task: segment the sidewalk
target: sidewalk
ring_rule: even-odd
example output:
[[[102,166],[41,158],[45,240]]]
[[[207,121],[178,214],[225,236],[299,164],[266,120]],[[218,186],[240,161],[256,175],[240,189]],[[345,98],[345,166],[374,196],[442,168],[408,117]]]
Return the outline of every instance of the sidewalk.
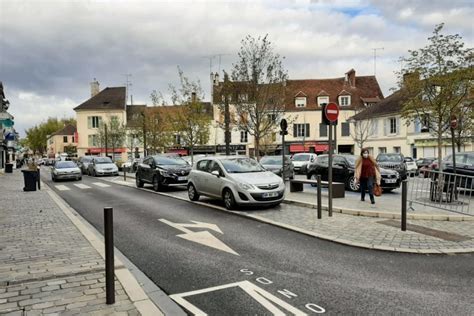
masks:
[[[76,315],[82,314],[101,315],[164,315],[149,298],[130,271],[125,267],[120,259],[115,257],[115,295],[116,303],[111,305],[105,304],[105,263],[103,257],[103,243],[76,217],[46,185],[42,185],[42,190],[34,192],[22,192],[23,180],[21,170],[14,170],[13,174],[0,174],[0,247],[0,315],[41,315],[46,314],[55,315],[59,314]]]
[[[233,213],[266,223],[319,238],[347,245],[371,249],[400,252],[432,254],[463,253],[474,252],[474,216],[444,215],[439,218],[434,219],[438,214],[431,214],[425,213],[414,216],[410,211],[407,222],[407,231],[403,232],[400,227],[400,220],[395,218],[391,213],[369,211],[365,213],[360,209],[357,214],[351,215],[335,212],[330,218],[327,211],[323,211],[321,219],[317,219],[316,209],[313,204],[309,204],[310,199],[315,199],[315,195],[309,187],[307,192],[289,193],[288,199],[300,199],[300,203],[282,203],[278,208],[256,209],[231,212]],[[156,193],[188,201],[186,188],[176,188],[163,192]],[[101,179],[130,187],[135,187],[134,178],[128,177],[125,183],[123,177]],[[227,212],[219,201],[202,197],[199,203]],[[358,205],[352,198],[345,198],[352,206],[365,205],[370,209],[370,204],[362,202]],[[307,198],[307,201],[302,200],[302,196]],[[147,186],[147,190],[153,191]]]

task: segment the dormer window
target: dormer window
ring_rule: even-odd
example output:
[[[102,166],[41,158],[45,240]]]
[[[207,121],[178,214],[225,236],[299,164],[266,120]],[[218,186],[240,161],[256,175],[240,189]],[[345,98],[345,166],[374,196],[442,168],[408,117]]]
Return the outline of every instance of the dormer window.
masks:
[[[307,99],[306,97],[296,97],[295,100],[295,106],[298,107],[306,107],[307,101],[306,103]]]
[[[342,106],[350,106],[351,104],[351,97],[347,95],[343,95],[345,96],[339,96],[339,105]]]
[[[329,96],[318,96],[317,100],[318,106],[322,106],[322,104],[328,104],[329,102]]]

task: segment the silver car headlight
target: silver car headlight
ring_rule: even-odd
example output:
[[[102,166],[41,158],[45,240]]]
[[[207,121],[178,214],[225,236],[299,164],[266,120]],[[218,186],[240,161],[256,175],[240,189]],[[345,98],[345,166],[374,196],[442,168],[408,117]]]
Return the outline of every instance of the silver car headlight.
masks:
[[[395,171],[395,174],[398,179],[399,177],[399,172]]]
[[[254,189],[254,186],[250,184],[241,182],[242,183],[238,183],[238,185],[241,189],[248,190]]]

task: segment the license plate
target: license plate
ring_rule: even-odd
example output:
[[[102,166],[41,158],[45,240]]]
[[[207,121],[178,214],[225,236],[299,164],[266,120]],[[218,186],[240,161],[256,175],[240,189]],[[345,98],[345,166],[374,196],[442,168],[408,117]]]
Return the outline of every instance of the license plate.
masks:
[[[276,197],[278,196],[278,193],[276,192],[269,192],[267,193],[263,193],[262,196],[263,198],[267,198]]]
[[[395,179],[386,179],[385,182],[388,183],[396,183],[397,180]]]
[[[179,178],[178,176],[178,181],[186,181],[187,180],[187,176],[180,176]]]

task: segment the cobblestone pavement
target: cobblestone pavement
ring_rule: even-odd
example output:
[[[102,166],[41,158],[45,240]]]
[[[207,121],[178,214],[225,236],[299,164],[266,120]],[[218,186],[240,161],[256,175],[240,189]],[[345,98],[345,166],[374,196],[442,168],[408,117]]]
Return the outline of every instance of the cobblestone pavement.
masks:
[[[121,283],[116,280],[116,303],[112,305],[105,305],[105,288],[104,261],[100,255],[85,238],[44,190],[33,192],[23,192],[23,179],[20,171],[16,171],[12,174],[0,174],[0,307],[0,315],[38,315],[59,313],[63,315],[89,314],[96,315],[140,315],[124,290]]]
[[[323,219],[317,220],[316,209],[292,204],[283,203],[278,207],[261,210],[257,208],[238,212],[239,214],[316,236],[322,238],[354,246],[384,250],[404,252],[425,253],[451,253],[474,252],[474,221],[449,221],[419,220],[407,220],[408,228],[406,232],[401,231],[400,225],[393,227],[382,223],[389,218],[347,215],[333,212],[333,217],[328,217],[328,212],[323,212]],[[164,194],[187,200],[187,191],[183,188],[176,188],[165,190]],[[108,178],[103,180],[134,186],[134,181],[129,177],[126,184],[121,177],[116,179]],[[221,203],[202,197],[201,201],[223,208]],[[446,240],[446,233],[456,235],[461,241]],[[423,233],[412,231],[410,225],[417,225]],[[398,224],[400,220],[394,219]]]

